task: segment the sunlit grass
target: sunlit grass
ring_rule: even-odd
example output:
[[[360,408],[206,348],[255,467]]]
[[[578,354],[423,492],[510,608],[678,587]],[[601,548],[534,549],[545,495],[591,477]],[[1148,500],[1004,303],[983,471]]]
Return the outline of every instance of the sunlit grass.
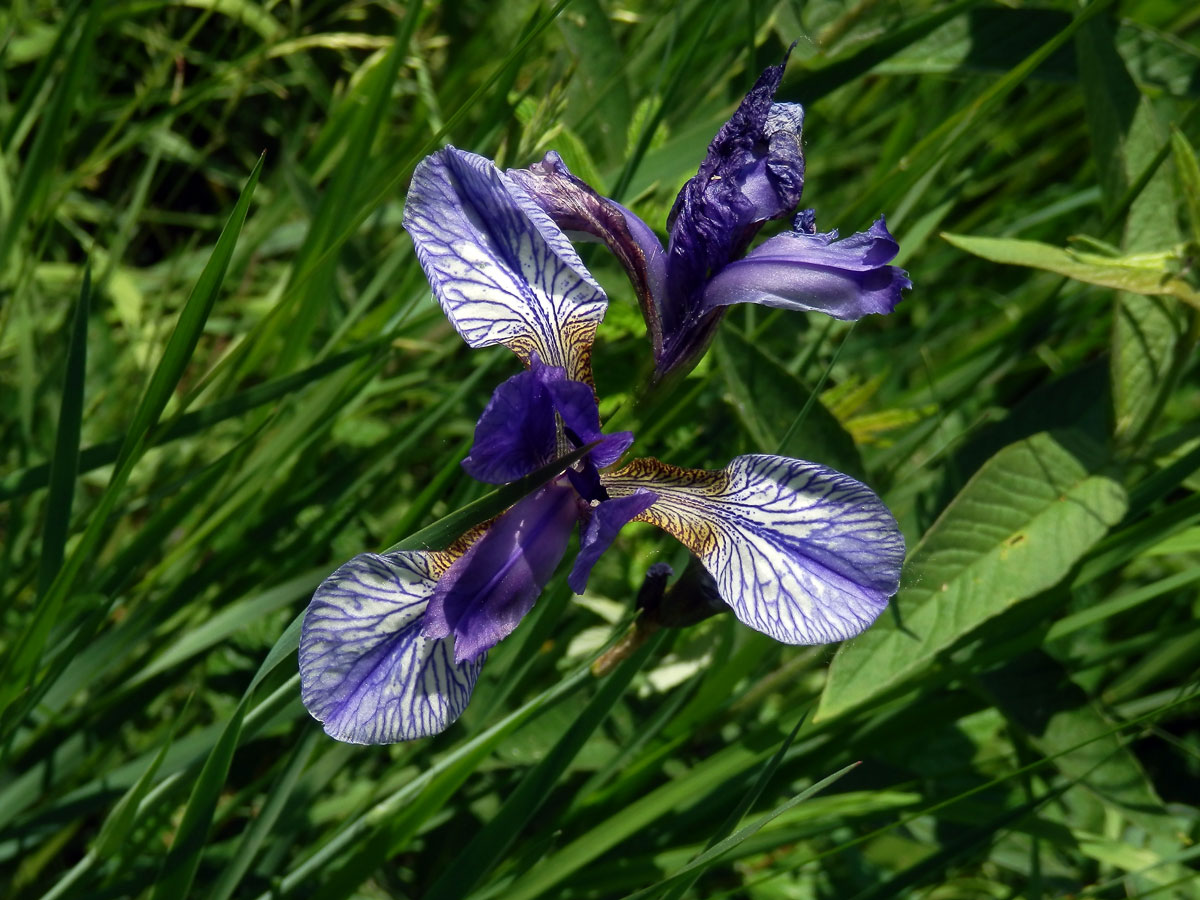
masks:
[[[0,12],[0,707],[0,893],[14,898],[199,897],[750,897],[1193,897],[1200,774],[1195,673],[1200,663],[1200,466],[1195,309],[1174,295],[1140,296],[966,254],[941,233],[1021,239],[1100,253],[1082,234],[1129,254],[1172,250],[1163,273],[1195,286],[1196,182],[1188,179],[1200,67],[1195,13],[1156,0],[1026,8],[980,3],[504,3],[333,5],[16,3]],[[627,627],[643,572],[657,560],[683,566],[680,546],[653,528],[628,528],[578,599],[559,573],[522,627],[493,653],[462,721],[434,739],[378,749],[328,740],[299,703],[292,624],[321,578],[356,552],[396,545],[486,495],[458,466],[492,387],[519,367],[507,350],[468,351],[435,306],[400,221],[407,179],[422,155],[443,142],[522,166],[549,149],[660,229],[678,189],[743,91],[797,40],[779,98],[806,104],[806,198],[823,229],[860,230],[885,212],[915,286],[893,315],[856,324],[739,307],[695,373],[650,409],[628,409],[651,363],[636,303],[619,267],[593,248],[582,254],[612,299],[594,356],[602,408],[638,434],[637,452],[688,466],[723,466],[734,454],[783,450],[863,477],[896,511],[911,552],[895,614],[843,649],[783,647],[723,616],[666,636],[604,680],[588,672],[593,655]]]

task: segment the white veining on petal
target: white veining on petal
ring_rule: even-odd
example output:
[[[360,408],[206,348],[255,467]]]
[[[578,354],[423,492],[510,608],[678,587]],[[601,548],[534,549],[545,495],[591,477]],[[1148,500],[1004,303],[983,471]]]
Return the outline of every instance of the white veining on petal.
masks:
[[[445,730],[465,709],[483,661],[455,664],[452,638],[432,640],[420,634],[424,613],[444,561],[437,555],[405,550],[387,555],[361,554],[339,568],[317,589],[306,613],[300,645],[301,692],[306,707],[332,737],[354,743],[387,743],[427,736]]]
[[[637,460],[616,473],[602,476],[610,495],[626,495],[641,487],[653,490],[660,498],[638,519],[661,526],[696,553],[717,582],[719,592],[741,621],[783,642],[797,644],[831,643],[858,634],[874,621],[898,587],[905,542],[891,513],[871,490],[850,477],[814,463],[768,455],[752,455],[735,458],[724,471],[682,470],[653,460]]]
[[[403,221],[414,240],[419,261],[444,312],[472,348],[504,343],[528,363],[534,350],[547,365],[566,367],[571,379],[590,382],[590,353],[596,329],[606,310],[607,297],[588,272],[567,237],[521,187],[484,157],[448,148],[425,159],[415,171]]]

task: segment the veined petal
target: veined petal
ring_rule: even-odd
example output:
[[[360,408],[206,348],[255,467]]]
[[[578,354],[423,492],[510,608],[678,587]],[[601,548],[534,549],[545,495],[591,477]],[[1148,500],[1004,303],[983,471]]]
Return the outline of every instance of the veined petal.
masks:
[[[476,542],[445,571],[432,594],[421,632],[428,638],[454,638],[454,659],[459,662],[478,658],[513,631],[532,606],[563,556],[579,511],[579,499],[569,483],[555,481],[524,498],[499,517]]]
[[[785,309],[818,311],[843,320],[854,320],[870,313],[889,314],[901,299],[901,291],[912,287],[905,270],[887,264],[900,250],[881,216],[868,231],[838,241],[836,231],[823,234],[810,234],[798,231],[784,233],[768,240],[741,260],[729,263],[705,287],[703,307],[709,309],[747,302]]]
[[[483,157],[448,147],[424,159],[414,172],[403,221],[414,240],[419,260],[442,309],[460,334],[472,348],[504,343],[527,364],[535,351],[546,364],[564,367],[573,379],[590,383],[590,353],[597,325],[603,318],[608,300],[577,255],[566,235],[520,186]]]
[[[600,557],[610,546],[623,526],[646,511],[657,500],[657,495],[650,490],[638,489],[631,494],[602,502],[592,508],[590,517],[582,531],[580,550],[568,579],[568,584],[575,593],[583,594],[592,569]]]
[[[459,663],[454,660],[452,640],[428,638],[421,633],[426,611],[438,574],[448,562],[441,553],[398,552],[385,555],[361,554],[339,568],[319,586],[305,614],[299,652],[302,698],[306,707],[332,737],[352,743],[375,744],[410,740],[439,733],[457,719],[467,704],[485,658]]]
[[[724,471],[684,470],[650,459],[635,460],[619,471],[603,476],[606,488],[614,498],[649,488],[659,499],[636,519],[660,526],[690,548],[713,576],[721,596],[742,622],[787,644],[829,643],[856,635],[872,623],[898,588],[905,541],[891,513],[872,491],[850,477],[813,463],[764,454],[736,457]]]
[[[602,241],[623,265],[639,300],[656,352],[661,349],[661,328],[658,307],[661,302],[666,278],[666,257],[660,241],[649,226],[635,214],[615,201],[600,195],[588,184],[571,173],[557,152],[549,151],[542,160],[526,169],[508,169],[508,175],[525,189],[556,223],[573,237]]]

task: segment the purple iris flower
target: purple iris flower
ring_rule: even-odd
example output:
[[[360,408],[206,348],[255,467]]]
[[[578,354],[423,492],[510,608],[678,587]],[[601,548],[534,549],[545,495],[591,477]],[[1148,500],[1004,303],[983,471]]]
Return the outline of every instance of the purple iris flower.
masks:
[[[593,566],[628,521],[651,522],[676,537],[693,552],[711,576],[721,599],[747,625],[790,644],[828,643],[857,635],[876,618],[897,589],[905,545],[892,515],[872,491],[852,478],[814,463],[768,455],[740,456],[722,470],[688,470],[643,458],[616,465],[633,441],[632,433],[603,434],[591,374],[591,346],[608,300],[584,267],[563,230],[520,183],[482,157],[449,148],[429,156],[415,171],[404,218],[434,294],[459,334],[474,348],[501,343],[514,351],[527,368],[499,385],[481,416],[464,470],[482,482],[505,483],[520,478],[576,447],[591,448],[569,469],[445,551],[399,551],[361,554],[339,568],[318,588],[305,615],[300,651],[303,702],[331,736],[355,743],[385,743],[431,735],[445,729],[465,708],[489,649],[514,630],[559,565],[577,526],[580,546],[567,583],[582,594]]]
[[[697,174],[683,186],[667,219],[668,241],[665,251],[652,229],[629,210],[600,194],[569,172],[556,152],[527,169],[508,172],[561,227],[578,239],[602,240],[623,264],[637,294],[654,348],[657,378],[693,366],[711,340],[726,307],[746,302],[781,308],[819,311],[846,321],[892,310],[911,283],[903,270],[887,264],[900,250],[881,216],[869,230],[839,241],[837,231],[817,234],[811,209],[795,216],[792,230],[771,238],[746,255],[747,248],[766,222],[794,215],[801,198],[805,164],[802,146],[803,109],[798,104],[773,102],[785,64],[768,67],[712,141]]]

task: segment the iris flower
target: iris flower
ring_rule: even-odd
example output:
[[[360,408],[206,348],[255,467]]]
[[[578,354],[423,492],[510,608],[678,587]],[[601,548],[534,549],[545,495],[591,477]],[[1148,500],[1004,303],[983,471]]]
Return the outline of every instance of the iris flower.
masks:
[[[770,455],[739,456],[721,471],[682,469],[648,458],[614,467],[634,439],[630,432],[603,435],[591,375],[591,347],[608,300],[581,262],[569,239],[524,187],[483,157],[447,148],[424,160],[414,174],[404,219],[434,294],[456,330],[472,348],[501,344],[513,350],[527,368],[498,386],[476,425],[474,445],[463,466],[471,476],[489,483],[512,482],[576,447],[591,448],[578,463],[445,551],[404,551],[359,555],[335,571],[317,590],[305,615],[300,650],[303,701],[331,736],[354,743],[385,743],[431,735],[445,729],[465,708],[489,649],[513,631],[556,569],[578,525],[581,546],[567,581],[576,592],[584,591],[592,567],[627,521],[657,524],[689,547],[712,577],[720,597],[742,622],[787,644],[812,644],[843,640],[867,628],[897,589],[905,543],[891,514],[875,494],[852,478],[814,463]]]
[[[529,168],[508,172],[561,227],[579,239],[602,240],[623,264],[638,297],[655,353],[655,379],[690,369],[703,353],[728,305],[747,302],[785,309],[820,311],[842,320],[855,320],[869,313],[890,313],[911,283],[902,269],[888,264],[900,250],[881,215],[869,230],[839,241],[837,232],[817,233],[811,209],[795,214],[803,190],[805,163],[802,146],[803,109],[799,104],[773,102],[785,65],[768,67],[711,143],[698,171],[681,189],[667,219],[668,242],[665,250],[651,228],[631,211],[602,195],[570,173],[556,152]],[[765,222],[794,215],[792,228],[745,252]]]

